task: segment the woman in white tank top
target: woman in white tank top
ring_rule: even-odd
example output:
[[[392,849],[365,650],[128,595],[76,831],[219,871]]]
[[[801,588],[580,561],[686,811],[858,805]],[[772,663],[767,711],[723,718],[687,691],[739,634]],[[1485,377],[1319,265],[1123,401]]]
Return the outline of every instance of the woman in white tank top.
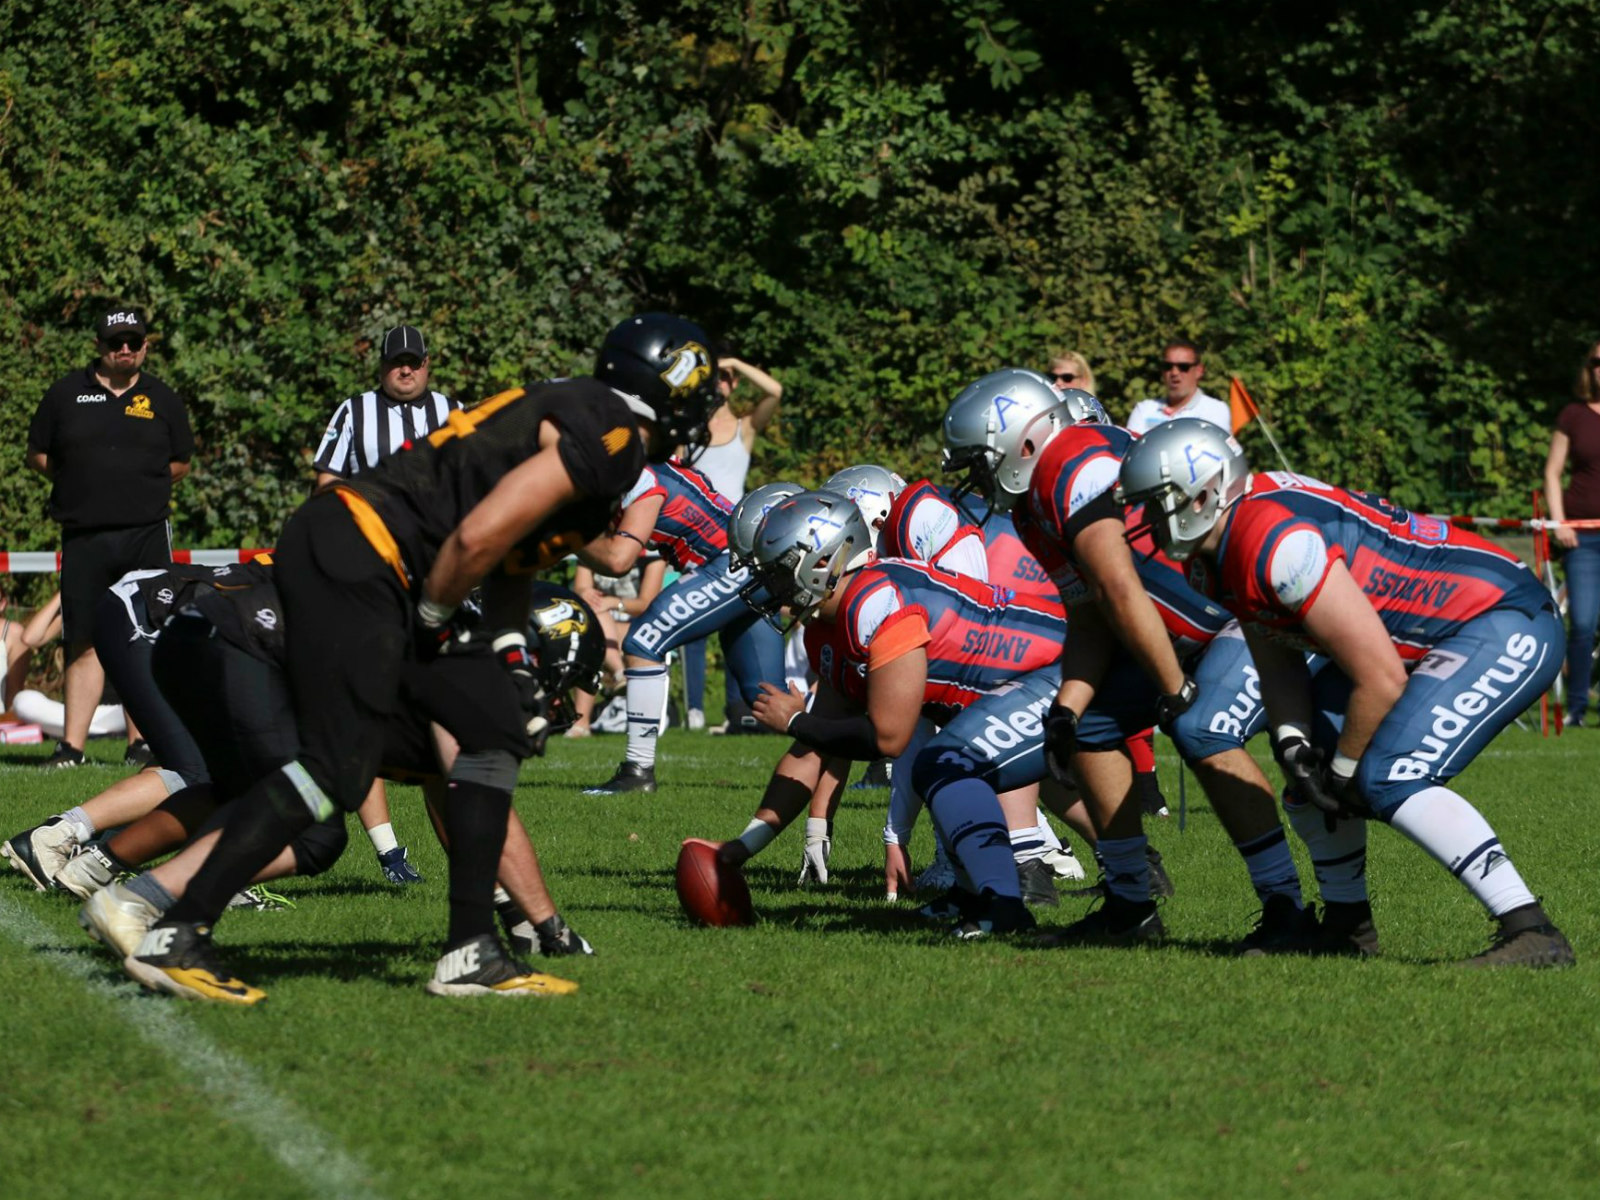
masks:
[[[729,502],[736,503],[744,494],[754,440],[770,424],[781,402],[783,387],[771,375],[718,348],[718,387],[721,403],[708,419],[709,442],[693,464]],[[705,640],[683,645],[689,729],[703,728],[704,721]],[[736,415],[729,402],[741,381],[748,381],[760,395],[744,416]],[[728,704],[733,704],[738,694],[730,685],[727,695]]]

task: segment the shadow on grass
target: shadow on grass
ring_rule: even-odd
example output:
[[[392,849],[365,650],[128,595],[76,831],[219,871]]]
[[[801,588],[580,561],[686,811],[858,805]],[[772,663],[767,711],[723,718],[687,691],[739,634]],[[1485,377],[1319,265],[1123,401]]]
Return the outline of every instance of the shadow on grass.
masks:
[[[298,883],[289,894],[297,903],[301,898],[322,897],[349,897],[379,895],[391,896],[402,895],[414,890],[414,885],[393,885],[381,881],[364,879],[356,880],[335,880],[323,878],[303,885]]]

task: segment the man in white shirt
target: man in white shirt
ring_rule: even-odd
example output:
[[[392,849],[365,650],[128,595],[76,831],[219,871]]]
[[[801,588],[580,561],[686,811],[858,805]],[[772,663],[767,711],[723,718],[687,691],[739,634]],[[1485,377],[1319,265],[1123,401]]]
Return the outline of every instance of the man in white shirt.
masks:
[[[1165,398],[1146,399],[1135,405],[1125,426],[1139,436],[1159,425],[1178,417],[1194,417],[1208,421],[1231,433],[1231,412],[1227,403],[1200,390],[1199,384],[1205,370],[1198,347],[1187,339],[1175,338],[1166,343],[1160,363],[1162,378],[1167,394]]]

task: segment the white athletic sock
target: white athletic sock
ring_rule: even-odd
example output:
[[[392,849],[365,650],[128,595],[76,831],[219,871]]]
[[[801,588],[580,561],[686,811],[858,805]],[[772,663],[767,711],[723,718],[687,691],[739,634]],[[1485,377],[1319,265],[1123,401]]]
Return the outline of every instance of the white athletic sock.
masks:
[[[1339,820],[1331,832],[1327,828],[1323,811],[1308,803],[1295,804],[1285,803],[1285,810],[1291,826],[1309,851],[1321,898],[1324,903],[1358,903],[1367,901],[1366,874],[1367,827],[1364,820]]]
[[[665,720],[670,683],[667,665],[626,669],[626,705],[628,722],[626,760],[640,765],[653,767],[656,757],[657,742]]]
[[[1100,838],[1097,848],[1097,857],[1103,864],[1107,886],[1110,892],[1126,900],[1145,902],[1150,899],[1150,878],[1147,837],[1141,835],[1130,838]]]
[[[376,852],[380,856],[397,848],[398,843],[391,824],[387,822],[372,827],[367,830],[368,835]]]
[[[1503,849],[1496,833],[1474,807],[1451,789],[1435,785],[1405,799],[1389,818],[1391,825],[1425,850],[1455,875],[1494,917],[1536,901]]]
[[[1039,826],[1009,830],[1009,838],[1014,859],[1018,865],[1043,857],[1047,849]]]
[[[81,806],[76,806],[60,815],[71,828],[79,843],[85,843],[92,839],[96,831],[95,824]]]
[[[1045,852],[1061,849],[1063,844],[1042,809],[1036,809],[1036,820],[1039,831],[1043,839]]]
[[[1236,848],[1245,862],[1251,881],[1259,899],[1264,903],[1273,895],[1286,895],[1292,897],[1298,907],[1303,907],[1299,877],[1292,858],[1286,833],[1280,825],[1257,838],[1245,843],[1235,843]]]

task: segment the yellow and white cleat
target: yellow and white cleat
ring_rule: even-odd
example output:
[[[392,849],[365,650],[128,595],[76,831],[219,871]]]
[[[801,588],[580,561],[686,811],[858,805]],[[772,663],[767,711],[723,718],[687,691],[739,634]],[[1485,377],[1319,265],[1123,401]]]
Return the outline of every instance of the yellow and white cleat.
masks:
[[[181,922],[163,922],[150,928],[133,952],[124,959],[124,969],[131,977],[150,990],[164,991],[183,998],[252,1006],[266,998],[264,991],[242,982],[216,963],[209,925]]]

